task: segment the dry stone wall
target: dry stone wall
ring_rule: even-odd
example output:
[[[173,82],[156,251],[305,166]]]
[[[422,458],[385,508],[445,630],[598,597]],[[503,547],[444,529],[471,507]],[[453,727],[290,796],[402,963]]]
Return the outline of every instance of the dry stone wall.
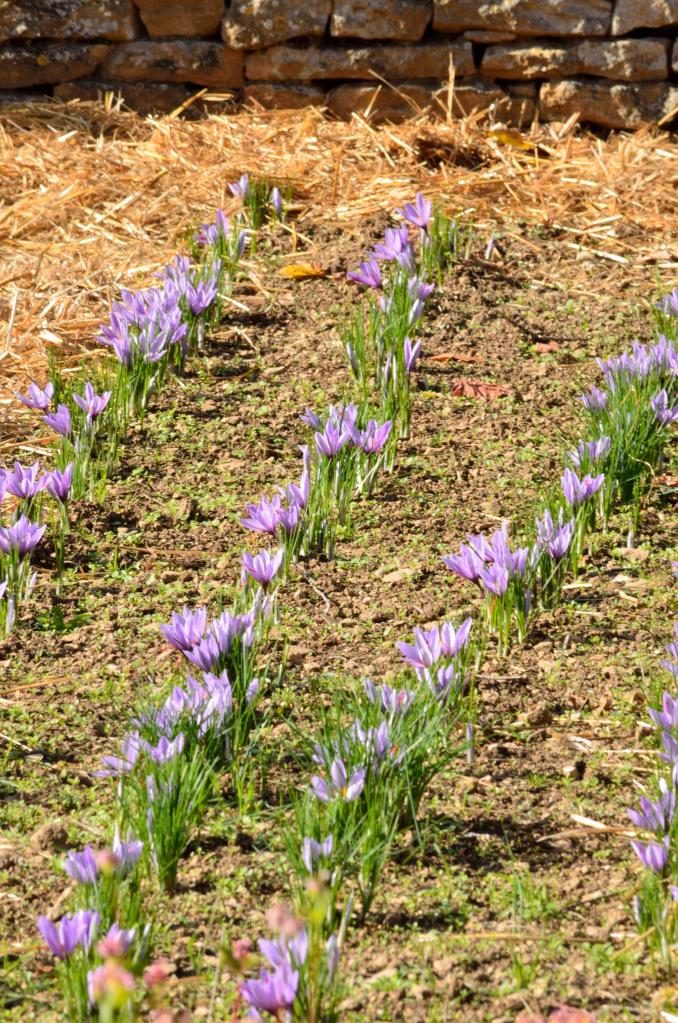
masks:
[[[397,120],[422,109],[455,114],[486,111],[497,120],[523,125],[537,118],[561,122],[578,112],[581,121],[610,127],[635,128],[652,121],[674,126],[678,117],[678,0],[297,0],[0,0],[0,97],[51,93],[63,99],[92,99],[108,91],[122,95],[128,105],[144,112],[166,112],[188,103],[199,89],[208,89],[211,109],[221,101],[229,110],[242,101],[269,107],[323,106],[338,117],[367,112],[376,120]],[[194,116],[202,107],[195,102],[187,107]]]

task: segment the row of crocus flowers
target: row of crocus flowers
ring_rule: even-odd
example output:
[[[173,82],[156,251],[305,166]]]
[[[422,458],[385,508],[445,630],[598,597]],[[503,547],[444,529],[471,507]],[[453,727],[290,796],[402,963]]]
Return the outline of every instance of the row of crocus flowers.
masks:
[[[249,508],[243,525],[273,534],[281,528],[290,542],[277,551],[243,555],[242,590],[235,606],[208,623],[206,609],[176,613],[162,633],[201,676],[173,689],[164,704],[137,714],[117,756],[106,757],[102,774],[115,776],[119,829],[112,849],[97,854],[90,848],[70,854],[65,867],[79,883],[80,904],[75,917],[67,916],[57,925],[41,920],[41,928],[56,956],[72,1018],[84,1018],[95,1003],[101,1011],[133,1012],[135,979],[149,953],[151,934],[148,918],[140,929],[140,875],[153,876],[167,892],[175,886],[178,863],[216,790],[218,773],[228,771],[233,799],[243,810],[252,798],[257,757],[266,716],[260,701],[270,674],[256,665],[274,611],[276,588],[292,558],[319,548],[331,553],[333,524],[346,519],[354,492],[370,492],[391,424],[369,419],[359,428],[357,406],[331,407],[324,421],[307,410],[303,418],[315,431],[315,450],[305,449],[301,481],[280,488],[274,499]],[[448,622],[434,647],[438,659],[417,668],[417,686],[399,691],[369,683],[355,703],[353,724],[346,728],[337,712],[333,731],[328,722],[310,756],[321,769],[296,805],[295,821],[304,819],[303,828],[289,827],[286,842],[295,872],[301,917],[287,917],[276,942],[260,944],[273,969],[241,984],[241,995],[254,1012],[293,1012],[297,1018],[318,1019],[333,1001],[339,953],[352,902],[339,895],[342,878],[357,879],[363,915],[367,912],[383,867],[405,821],[414,820],[426,785],[460,751],[449,735],[464,695],[470,620],[456,632]],[[97,862],[113,863],[120,832],[135,851],[135,863],[122,870],[101,870]],[[125,937],[116,954],[94,935],[109,925]],[[81,936],[65,954],[54,934],[74,930]],[[242,943],[233,968],[243,970],[251,961]],[[330,861],[335,865],[325,884],[319,874]],[[405,649],[411,667],[419,663],[410,648]],[[311,875],[319,882],[315,887],[305,884]]]
[[[582,396],[585,435],[568,451],[559,486],[552,488],[533,524],[517,525],[518,544],[512,547],[507,522],[490,537],[470,534],[459,551],[442,559],[452,572],[476,585],[486,607],[486,633],[496,638],[500,654],[506,651],[514,633],[521,642],[527,635],[531,615],[539,606],[552,607],[559,602],[568,572],[576,576],[589,535],[596,525],[606,525],[615,507],[629,510],[629,543],[633,544],[641,506],[664,459],[669,427],[678,420],[678,354],[674,343],[678,335],[678,292],[677,288],[657,304],[657,340],[651,345],[636,343],[619,357],[596,360],[605,384]],[[658,946],[665,962],[670,962],[672,948],[678,936],[677,888],[678,872],[675,834],[678,749],[678,705],[673,694],[664,691],[660,705],[649,709],[658,731],[662,767],[653,798],[642,796],[640,809],[628,811],[635,826],[653,835],[650,841],[633,841],[634,849],[647,871],[633,907],[640,931],[652,936],[651,946]],[[376,380],[387,382],[392,353],[384,354],[381,331],[372,327],[390,300],[381,295],[373,305],[370,322],[376,357]],[[377,246],[375,255],[390,258],[407,268],[411,265],[405,236],[398,228],[388,231],[384,246]],[[357,380],[364,381],[363,354],[366,349],[359,330],[354,330],[354,337],[346,345]],[[357,277],[367,288],[378,292],[384,287],[379,265],[373,260],[363,264]],[[675,641],[667,647],[671,659],[662,663],[663,668],[678,676],[678,646]],[[420,200],[414,206],[424,233],[430,212]],[[403,355],[407,358],[410,342],[403,341]],[[427,664],[427,652],[421,652],[421,664]]]
[[[641,507],[663,462],[670,426],[678,420],[678,354],[675,344],[678,334],[678,288],[657,304],[657,340],[649,345],[636,343],[619,357],[597,361],[605,386],[595,386],[581,398],[587,435],[569,451],[559,487],[553,488],[532,527],[527,523],[522,530],[523,544],[511,550],[506,524],[490,538],[470,534],[458,553],[443,558],[449,569],[477,586],[485,602],[488,630],[497,637],[500,650],[507,648],[513,622],[520,640],[527,634],[531,612],[540,605],[550,608],[559,601],[568,571],[576,575],[589,534],[596,525],[605,525],[615,507],[628,512],[629,544],[634,542]],[[631,845],[646,870],[632,908],[639,930],[669,966],[678,934],[678,845],[676,841],[676,789],[678,785],[678,702],[675,694],[667,690],[649,708],[659,747],[659,770],[647,794],[641,795],[639,808],[629,810],[629,817],[640,833]],[[678,624],[675,641],[668,646],[669,659],[661,662],[662,668],[678,678]]]
[[[115,358],[106,360],[93,380],[86,380],[81,391],[67,388],[56,364],[52,364],[51,379],[43,386],[33,383],[18,400],[41,414],[41,422],[54,433],[53,457],[55,468],[43,472],[39,461],[28,467],[16,462],[13,468],[0,468],[0,637],[11,632],[20,606],[32,592],[37,577],[31,568],[31,555],[50,527],[59,590],[62,582],[71,502],[86,497],[104,498],[106,481],[117,462],[120,444],[127,433],[131,417],[143,417],[150,397],[160,389],[170,371],[180,372],[188,355],[201,344],[205,330],[218,321],[224,301],[230,294],[248,238],[267,216],[283,217],[283,199],[278,189],[258,184],[251,186],[245,176],[229,188],[244,204],[232,223],[220,209],[213,224],[204,225],[194,238],[194,262],[181,255],[157,274],[159,285],[134,292],[125,290],[113,305],[109,322],[102,325],[98,340],[110,349]]]
[[[410,391],[411,376],[421,352],[421,341],[415,338],[427,301],[436,287],[432,279],[458,252],[460,232],[457,222],[432,207],[431,202],[418,193],[414,203],[403,206],[400,226],[386,230],[384,242],[377,244],[358,270],[347,273],[348,280],[367,287],[377,297],[366,314],[362,306],[356,311],[345,331],[344,344],[355,381],[353,400],[334,404],[319,413],[307,408],[301,418],[312,431],[310,443],[302,446],[303,468],[300,484],[279,485],[275,494],[248,505],[242,522],[246,528],[279,539],[286,568],[296,556],[317,553],[333,556],[338,527],[349,527],[352,505],[357,496],[371,496],[380,467],[392,468],[398,441],[409,433],[412,399]]]
[[[678,914],[675,907],[678,902],[678,834],[676,824],[676,790],[678,786],[678,696],[674,684],[673,690],[662,683],[661,694],[651,700],[648,709],[652,737],[656,747],[657,769],[648,786],[642,788],[638,806],[628,810],[628,816],[639,833],[632,841],[632,847],[644,869],[640,889],[633,901],[633,912],[639,931],[647,938],[651,949],[658,952],[661,959],[668,968],[672,966],[678,934]],[[678,621],[674,628],[674,640],[665,647],[669,657],[660,661],[660,668],[674,679],[678,679]],[[678,562],[673,562],[674,573],[678,577]]]

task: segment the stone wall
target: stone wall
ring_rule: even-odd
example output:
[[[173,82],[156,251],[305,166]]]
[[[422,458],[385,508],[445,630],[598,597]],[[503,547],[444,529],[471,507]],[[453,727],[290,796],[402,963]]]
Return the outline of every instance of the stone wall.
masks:
[[[421,108],[454,113],[489,110],[497,120],[526,125],[535,118],[562,121],[578,111],[581,120],[610,127],[634,128],[649,122],[675,123],[678,112],[678,0],[296,0],[73,0],[0,0],[0,96],[49,92],[62,99],[91,98],[110,90],[123,96],[127,104],[144,112],[174,110],[205,87],[212,105],[220,103],[214,94],[226,94],[223,103],[251,102],[266,107],[321,105],[340,117],[367,110],[374,119],[399,119]]]

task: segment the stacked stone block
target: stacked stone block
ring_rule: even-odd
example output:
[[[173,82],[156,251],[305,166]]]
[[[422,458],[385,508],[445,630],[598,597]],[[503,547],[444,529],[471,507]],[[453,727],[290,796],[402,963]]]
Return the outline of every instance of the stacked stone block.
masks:
[[[669,123],[678,112],[678,0],[304,0],[0,0],[0,93],[49,91],[60,98],[92,98],[109,90],[122,95],[129,106],[160,113],[182,105],[200,88],[266,107],[322,106],[340,117],[368,110],[373,118],[396,120],[422,108],[451,114],[490,111],[496,119],[524,125],[536,117],[561,121],[578,112],[581,120],[609,127],[633,128],[649,122]]]

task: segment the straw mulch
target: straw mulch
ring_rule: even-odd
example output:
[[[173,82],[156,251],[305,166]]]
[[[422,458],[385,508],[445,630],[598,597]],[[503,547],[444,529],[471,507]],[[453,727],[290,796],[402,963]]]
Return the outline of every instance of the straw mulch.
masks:
[[[233,205],[226,184],[245,171],[291,185],[298,207],[296,256],[323,260],[304,233],[308,224],[329,224],[352,232],[368,216],[400,206],[418,189],[444,198],[449,208],[465,211],[483,238],[501,232],[497,258],[510,265],[512,240],[525,222],[541,230],[520,235],[520,244],[540,248],[540,233],[559,240],[556,252],[540,269],[545,285],[566,278],[568,290],[584,294],[592,288],[647,293],[658,275],[673,287],[678,267],[678,219],[676,215],[678,144],[659,130],[613,135],[607,141],[579,132],[574,124],[539,129],[522,136],[502,130],[491,132],[476,119],[446,123],[417,118],[399,126],[372,127],[359,116],[349,123],[328,122],[319,111],[253,112],[189,122],[178,118],[145,119],[112,105],[33,103],[3,110],[0,119],[0,453],[15,446],[17,414],[22,415],[13,393],[31,378],[44,380],[46,352],[54,344],[73,359],[91,346],[98,325],[120,287],[138,287],[181,246],[188,231],[222,206]]]

